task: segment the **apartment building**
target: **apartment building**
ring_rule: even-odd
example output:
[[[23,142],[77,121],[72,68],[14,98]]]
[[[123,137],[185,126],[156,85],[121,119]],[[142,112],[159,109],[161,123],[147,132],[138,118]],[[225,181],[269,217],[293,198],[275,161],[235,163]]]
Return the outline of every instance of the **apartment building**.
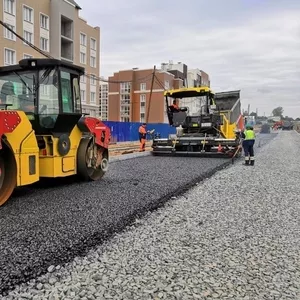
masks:
[[[189,69],[187,75],[187,81],[188,87],[193,87],[206,86],[210,87],[210,79],[209,75],[205,72],[199,69]]]
[[[100,28],[88,25],[86,20],[80,17],[79,13],[81,8],[75,1],[71,0],[0,0],[0,11],[2,11],[2,20],[12,29],[25,39],[53,57],[67,61],[84,67],[88,76],[84,76],[81,80],[81,92],[83,112],[91,114],[93,116],[99,116],[99,82],[96,78],[100,72],[99,58]],[[36,58],[44,56],[30,47],[5,28],[3,27],[3,32],[0,36],[1,47],[0,48],[0,65],[10,65],[18,63],[18,61],[24,58],[36,57]]]
[[[181,62],[175,63],[171,60],[170,59],[168,63],[161,63],[161,69],[172,74],[177,78],[179,78],[183,81],[183,85],[184,87],[187,86],[187,82],[188,66],[185,64]]]
[[[108,91],[109,85],[108,87],[108,82],[102,82],[100,83],[99,98],[99,108],[100,116],[101,120],[106,121],[108,120]]]
[[[150,95],[153,69],[136,69],[119,71],[109,78],[110,83],[108,85],[108,120],[112,121],[131,122],[165,123],[168,123],[166,112],[166,108],[164,96],[164,89],[175,88],[183,87],[183,80],[170,73],[163,70],[156,70],[156,75],[157,79],[154,82],[152,92],[151,103],[150,100]],[[117,81],[123,83],[112,83]]]

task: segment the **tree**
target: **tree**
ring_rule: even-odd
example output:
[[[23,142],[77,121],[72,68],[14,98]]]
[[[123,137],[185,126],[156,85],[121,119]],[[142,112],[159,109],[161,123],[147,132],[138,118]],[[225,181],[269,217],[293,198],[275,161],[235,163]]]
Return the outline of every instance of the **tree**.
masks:
[[[286,116],[283,118],[285,121],[294,121],[294,119],[292,117]]]
[[[283,117],[283,113],[284,111],[282,107],[278,107],[274,108],[272,112],[273,116],[281,117],[281,118]]]

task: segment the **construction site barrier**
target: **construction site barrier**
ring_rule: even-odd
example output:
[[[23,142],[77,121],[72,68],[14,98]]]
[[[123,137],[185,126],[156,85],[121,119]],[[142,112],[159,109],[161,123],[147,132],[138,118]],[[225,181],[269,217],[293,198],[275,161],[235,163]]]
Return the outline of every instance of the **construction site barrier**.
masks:
[[[102,122],[109,127],[111,131],[111,143],[127,142],[131,142],[138,141],[139,137],[138,130],[141,123],[137,122],[124,122],[106,121]],[[147,123],[147,130],[151,130],[155,129],[155,134],[160,134],[160,138],[167,138],[171,134],[176,134],[176,129],[168,124],[160,123]]]

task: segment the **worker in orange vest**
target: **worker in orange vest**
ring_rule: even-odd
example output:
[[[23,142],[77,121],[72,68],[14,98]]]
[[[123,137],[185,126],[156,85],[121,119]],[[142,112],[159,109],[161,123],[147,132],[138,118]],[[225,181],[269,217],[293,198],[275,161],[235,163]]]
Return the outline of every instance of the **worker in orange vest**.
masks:
[[[174,111],[179,111],[179,106],[177,104],[175,98],[173,101],[172,107]]]
[[[139,128],[139,134],[140,146],[140,150],[138,151],[142,152],[145,151],[146,139],[146,133],[147,135],[146,127],[146,123],[143,123]]]

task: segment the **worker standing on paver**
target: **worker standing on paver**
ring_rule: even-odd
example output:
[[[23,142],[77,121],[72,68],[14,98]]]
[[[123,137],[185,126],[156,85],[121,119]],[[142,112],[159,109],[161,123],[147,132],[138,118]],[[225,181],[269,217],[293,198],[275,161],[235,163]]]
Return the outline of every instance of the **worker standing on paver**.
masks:
[[[243,142],[243,146],[245,157],[245,165],[250,165],[254,166],[254,150],[255,138],[256,138],[254,130],[252,126],[247,125],[245,130],[242,133]]]
[[[143,123],[139,128],[139,134],[140,146],[140,150],[138,151],[142,152],[145,151],[146,141],[146,133],[147,135],[146,127],[146,123]]]

